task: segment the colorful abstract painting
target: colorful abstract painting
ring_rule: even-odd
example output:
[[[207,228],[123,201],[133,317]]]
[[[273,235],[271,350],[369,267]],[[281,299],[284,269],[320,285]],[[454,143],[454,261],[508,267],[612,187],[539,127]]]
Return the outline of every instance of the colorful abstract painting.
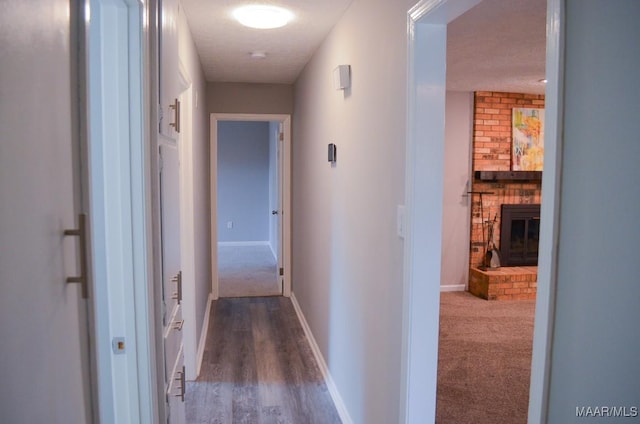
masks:
[[[524,108],[513,108],[512,115],[512,170],[531,171],[543,171],[544,140],[544,109]]]

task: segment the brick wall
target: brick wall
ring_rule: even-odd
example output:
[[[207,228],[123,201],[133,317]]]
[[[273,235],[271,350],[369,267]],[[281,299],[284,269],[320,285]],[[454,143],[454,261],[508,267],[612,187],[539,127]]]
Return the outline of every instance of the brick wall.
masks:
[[[511,169],[511,149],[512,107],[544,108],[544,95],[515,93],[487,92],[475,92],[473,144],[473,171],[507,171]],[[492,182],[483,182],[472,179],[472,191],[487,191],[495,194],[483,196],[484,219],[481,215],[480,199],[478,195],[473,196],[471,212],[471,228],[470,267],[481,266],[484,253],[483,232],[482,222],[488,218],[493,219],[497,214],[497,221],[495,225],[496,243],[499,247],[500,217],[500,205],[505,204],[532,204],[541,203],[541,182],[512,182],[508,181]],[[485,239],[488,231],[485,226]]]

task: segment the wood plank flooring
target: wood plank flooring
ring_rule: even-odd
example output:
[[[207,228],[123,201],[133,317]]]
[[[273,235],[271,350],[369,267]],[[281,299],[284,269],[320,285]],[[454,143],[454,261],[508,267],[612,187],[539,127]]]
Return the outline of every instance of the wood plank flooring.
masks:
[[[260,424],[339,424],[341,421],[324,382],[290,299],[282,297],[255,297],[251,298],[221,298],[213,303],[200,378],[187,384],[186,402],[187,424],[229,424],[233,423]]]

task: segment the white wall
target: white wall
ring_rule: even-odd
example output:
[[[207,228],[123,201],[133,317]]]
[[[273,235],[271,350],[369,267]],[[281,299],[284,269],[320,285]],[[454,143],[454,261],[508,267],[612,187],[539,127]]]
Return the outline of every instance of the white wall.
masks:
[[[292,232],[293,290],[349,412],[355,423],[391,423],[398,421],[401,365],[403,240],[396,235],[396,207],[404,202],[406,99],[406,47],[407,11],[414,1],[359,0],[354,2],[311,59],[296,83],[293,131],[293,227]],[[334,90],[331,71],[339,64],[351,64],[352,87],[345,92]],[[337,144],[337,163],[333,167],[327,160],[327,143]]]
[[[576,418],[576,406],[640,407],[640,332],[637,325],[640,320],[640,266],[638,244],[640,237],[640,182],[638,126],[640,87],[635,81],[640,65],[640,27],[636,24],[640,13],[640,3],[634,0],[609,1],[605,0],[568,0],[566,12],[564,135],[562,152],[560,219],[557,257],[556,314],[552,328],[553,340],[551,360],[549,415],[546,422],[557,423],[583,422],[586,418]],[[600,422],[616,422],[625,418],[595,418]],[[626,419],[636,422],[638,417]]]
[[[229,82],[209,82],[207,85],[207,93],[208,109],[210,113],[234,113],[257,114],[293,114],[293,86],[288,84],[235,83]]]
[[[445,152],[444,175],[442,250],[441,284],[443,290],[464,290],[468,282],[469,258],[470,212],[469,208],[471,197],[466,193],[469,189],[470,171],[470,161],[473,125],[473,93],[467,92],[454,92],[448,91],[446,97],[445,126]]]
[[[269,202],[269,148],[269,122],[231,121],[219,121],[218,126],[218,161],[217,165],[218,203],[218,242],[263,242],[269,240],[269,223],[270,219]],[[232,228],[228,228],[227,222],[232,222]]]
[[[194,184],[193,189],[193,216],[188,218],[193,220],[195,241],[194,252],[194,258],[195,268],[194,279],[196,286],[196,308],[195,312],[196,322],[196,337],[200,337],[205,312],[211,287],[210,211],[209,154],[209,115],[207,107],[207,88],[205,79],[195,47],[184,13],[180,7],[179,38],[179,52],[180,60],[187,72],[192,84],[192,103],[191,107],[192,127],[192,157],[188,159],[191,163]]]

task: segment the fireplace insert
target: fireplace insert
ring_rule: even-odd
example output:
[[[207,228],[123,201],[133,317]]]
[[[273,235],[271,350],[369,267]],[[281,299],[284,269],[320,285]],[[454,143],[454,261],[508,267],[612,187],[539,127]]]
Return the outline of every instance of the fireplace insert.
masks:
[[[500,257],[502,266],[532,266],[537,265],[538,257],[539,234],[540,224],[540,204],[503,204],[501,208],[500,253]]]

